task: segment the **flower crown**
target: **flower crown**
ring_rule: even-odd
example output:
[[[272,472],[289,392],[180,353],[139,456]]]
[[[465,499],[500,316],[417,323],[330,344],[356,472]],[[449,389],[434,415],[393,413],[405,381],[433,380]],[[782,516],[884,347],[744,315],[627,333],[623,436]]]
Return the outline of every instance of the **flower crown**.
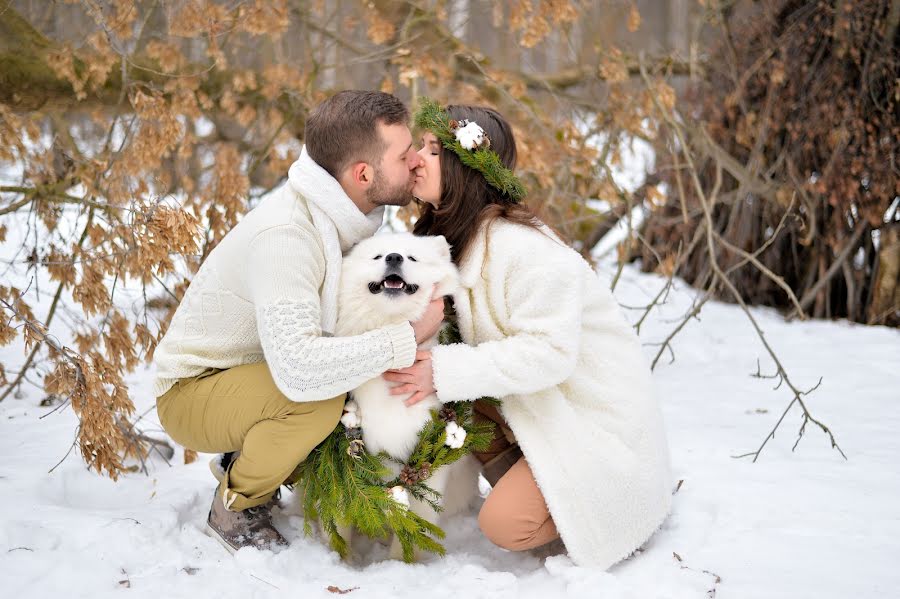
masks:
[[[420,100],[420,106],[414,117],[415,127],[432,132],[441,142],[443,147],[456,153],[463,164],[482,173],[489,184],[508,197],[514,202],[521,200],[525,194],[524,186],[511,170],[504,166],[498,154],[490,149],[490,139],[477,123],[468,120],[458,121],[451,119],[450,115],[437,103],[423,96]]]

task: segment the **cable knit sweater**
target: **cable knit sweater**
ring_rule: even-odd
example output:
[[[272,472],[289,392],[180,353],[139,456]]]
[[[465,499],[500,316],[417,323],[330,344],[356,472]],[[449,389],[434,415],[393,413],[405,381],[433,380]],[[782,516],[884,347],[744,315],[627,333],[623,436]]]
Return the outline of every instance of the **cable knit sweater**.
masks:
[[[188,289],[153,357],[158,372],[153,391],[160,397],[179,379],[197,376],[209,368],[224,369],[265,360],[279,389],[291,400],[300,402],[327,399],[352,389],[389,369],[412,365],[417,343],[410,323],[396,324],[353,337],[331,337],[335,320],[341,253],[375,232],[382,222],[383,208],[364,216],[340,186],[338,182],[310,158],[305,149],[290,170],[288,181],[249,212],[207,257]]]

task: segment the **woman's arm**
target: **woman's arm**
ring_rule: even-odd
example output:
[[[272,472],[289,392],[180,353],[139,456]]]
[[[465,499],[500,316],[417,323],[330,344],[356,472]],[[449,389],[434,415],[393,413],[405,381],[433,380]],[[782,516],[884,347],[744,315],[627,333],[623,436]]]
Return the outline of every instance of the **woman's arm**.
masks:
[[[582,309],[584,301],[584,264],[576,254],[548,239],[524,254],[508,241],[500,245],[501,239],[494,239],[484,273],[489,288],[490,316],[507,336],[473,346],[457,344],[434,347],[427,360],[418,360],[413,367],[399,371],[400,376],[386,375],[386,379],[414,385],[397,387],[397,392],[428,389],[428,370],[433,371],[433,387],[442,402],[531,393],[557,385],[570,376],[575,369],[581,339]],[[479,319],[488,318],[483,314],[472,314],[477,328]]]

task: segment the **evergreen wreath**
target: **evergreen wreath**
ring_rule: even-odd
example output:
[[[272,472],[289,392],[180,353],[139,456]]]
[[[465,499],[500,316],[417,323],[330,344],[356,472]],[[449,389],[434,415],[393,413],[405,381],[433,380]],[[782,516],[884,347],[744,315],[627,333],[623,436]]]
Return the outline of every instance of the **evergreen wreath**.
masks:
[[[440,512],[440,494],[426,484],[435,469],[451,464],[472,451],[486,451],[493,438],[493,423],[476,424],[473,419],[473,401],[447,402],[441,410],[433,410],[431,419],[420,431],[418,444],[405,464],[385,453],[373,454],[367,452],[362,440],[362,429],[358,427],[348,428],[342,423],[296,468],[289,487],[301,491],[305,534],[312,534],[312,522],[317,521],[327,534],[332,548],[344,559],[349,555],[349,545],[339,532],[339,526],[350,526],[372,538],[384,537],[391,533],[397,536],[402,548],[404,562],[412,563],[417,548],[444,556],[445,549],[439,540],[446,535],[441,528],[409,510],[408,496],[427,503]],[[441,344],[457,343],[461,341],[456,323],[451,321],[445,325],[440,335]],[[385,464],[389,460],[401,466],[397,475]],[[491,398],[482,399],[498,406],[500,402]],[[466,431],[461,443],[455,442],[462,437],[461,431]]]
[[[445,148],[454,152],[463,164],[482,173],[489,184],[508,197],[514,202],[520,201],[526,194],[524,186],[512,171],[503,165],[498,154],[490,149],[490,140],[481,128],[475,123],[467,120],[456,121],[436,102],[423,96],[414,118],[415,127],[432,132],[440,141]]]

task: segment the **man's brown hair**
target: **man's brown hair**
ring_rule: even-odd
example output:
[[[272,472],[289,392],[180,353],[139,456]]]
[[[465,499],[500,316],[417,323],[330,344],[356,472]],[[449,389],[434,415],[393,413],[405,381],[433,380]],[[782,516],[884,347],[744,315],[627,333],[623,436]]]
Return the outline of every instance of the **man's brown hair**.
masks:
[[[345,168],[352,163],[361,161],[378,166],[385,144],[378,131],[377,124],[391,125],[409,123],[408,109],[399,99],[390,94],[375,91],[347,90],[336,94],[315,108],[307,119],[304,136],[306,147],[310,157],[334,177],[338,178]]]

